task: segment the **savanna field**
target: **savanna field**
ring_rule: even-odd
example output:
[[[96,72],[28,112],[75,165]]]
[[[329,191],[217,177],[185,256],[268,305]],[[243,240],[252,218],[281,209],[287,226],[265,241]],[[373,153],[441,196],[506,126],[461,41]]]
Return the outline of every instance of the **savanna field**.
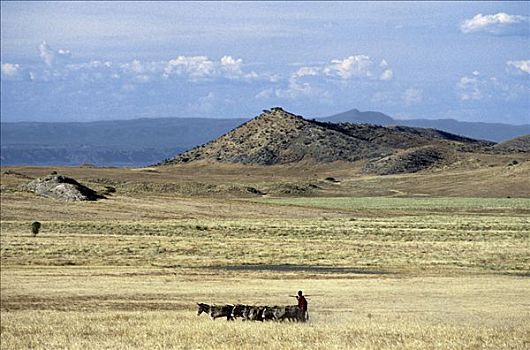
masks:
[[[208,349],[255,348],[280,349],[421,349],[526,349],[530,347],[530,198],[502,198],[463,196],[368,197],[351,195],[346,197],[308,196],[284,196],[190,195],[158,190],[140,191],[132,179],[116,185],[117,192],[104,201],[67,203],[39,197],[16,189],[27,178],[2,174],[1,255],[1,349],[111,349]],[[205,314],[197,316],[195,303],[275,305],[297,304],[292,296],[301,288],[309,297],[309,323],[210,320]],[[402,192],[405,187],[393,184],[419,179],[396,176],[386,181]],[[85,183],[96,185],[104,174],[85,174]],[[35,238],[31,233],[31,221],[41,221],[41,231]],[[16,171],[34,177],[34,170],[20,168]],[[100,170],[71,169],[79,175]],[[116,170],[113,179],[131,176]],[[330,192],[348,184],[344,180],[342,185],[330,185]]]
[[[1,1],[0,151],[0,350],[447,350],[530,350],[530,1],[96,1]]]

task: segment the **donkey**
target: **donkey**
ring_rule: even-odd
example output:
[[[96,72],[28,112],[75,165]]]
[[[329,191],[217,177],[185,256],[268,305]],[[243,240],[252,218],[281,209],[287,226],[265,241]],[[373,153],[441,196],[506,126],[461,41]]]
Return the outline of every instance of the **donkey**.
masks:
[[[265,309],[265,307],[263,306],[250,306],[248,309],[248,313],[245,315],[247,316],[246,319],[254,321],[259,321],[263,322],[263,313]]]
[[[263,312],[266,308],[263,306],[253,306],[241,304],[238,304],[233,307],[231,316],[234,318],[241,317],[244,321],[248,320],[257,321],[263,321]]]
[[[249,306],[242,304],[237,304],[233,307],[231,317],[235,319],[238,317],[240,317],[244,319],[248,316],[248,312]]]
[[[197,303],[198,308],[197,315],[199,315],[203,312],[209,314],[210,318],[213,320],[220,317],[226,317],[227,321],[234,320],[232,316],[232,311],[235,305],[210,305],[202,303]]]
[[[197,303],[198,310],[197,311],[197,316],[201,315],[201,313],[209,314],[210,309],[210,305],[203,303]]]
[[[281,313],[279,313],[278,320],[281,321],[287,320],[292,322],[295,321],[300,321],[301,319],[299,315],[300,313],[298,306],[299,305],[292,305],[288,306],[285,306],[281,308],[283,309]]]
[[[262,319],[265,321],[271,320],[276,321],[280,319],[285,313],[285,307],[279,306],[265,306],[262,315]]]

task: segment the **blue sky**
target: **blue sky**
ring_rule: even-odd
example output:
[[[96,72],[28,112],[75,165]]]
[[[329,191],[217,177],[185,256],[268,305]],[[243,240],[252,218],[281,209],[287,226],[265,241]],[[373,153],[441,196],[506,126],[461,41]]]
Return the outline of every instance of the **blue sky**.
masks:
[[[522,124],[530,122],[530,2],[221,2],[1,2],[1,56],[2,66],[1,121],[79,121],[163,117],[254,117],[263,109],[278,106],[307,117],[325,116],[354,108],[380,111],[396,118],[452,118],[460,120]]]

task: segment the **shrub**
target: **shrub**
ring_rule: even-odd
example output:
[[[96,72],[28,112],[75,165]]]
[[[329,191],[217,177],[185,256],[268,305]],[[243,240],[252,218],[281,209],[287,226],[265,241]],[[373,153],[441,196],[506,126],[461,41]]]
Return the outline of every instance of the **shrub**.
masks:
[[[32,232],[34,237],[38,234],[41,227],[41,223],[37,221],[36,221],[32,223],[31,228]]]

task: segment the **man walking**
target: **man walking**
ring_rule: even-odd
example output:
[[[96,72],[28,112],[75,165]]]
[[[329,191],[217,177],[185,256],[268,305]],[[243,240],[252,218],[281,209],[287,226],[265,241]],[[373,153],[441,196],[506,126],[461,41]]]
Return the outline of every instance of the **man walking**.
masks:
[[[308,320],[308,314],[307,312],[308,308],[308,304],[306,299],[303,295],[302,290],[298,291],[298,295],[296,297],[298,301],[298,313],[297,317],[298,321],[304,322]]]

